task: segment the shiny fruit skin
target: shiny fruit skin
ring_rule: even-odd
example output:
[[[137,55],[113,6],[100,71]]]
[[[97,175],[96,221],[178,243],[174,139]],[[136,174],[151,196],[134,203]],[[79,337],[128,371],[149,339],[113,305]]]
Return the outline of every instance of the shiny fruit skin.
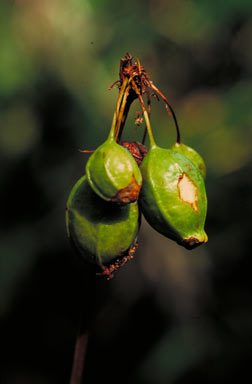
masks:
[[[190,147],[182,143],[176,143],[170,148],[186,156],[187,157],[196,165],[200,172],[204,179],[206,176],[206,165],[202,157],[197,151]]]
[[[131,203],[137,200],[142,183],[142,177],[138,166],[135,160],[128,150],[123,147],[110,138],[98,148],[96,150],[90,157],[86,165],[86,172],[88,181],[93,190],[102,198],[107,201],[111,201],[123,204]]]
[[[125,254],[135,239],[137,235],[139,227],[139,211],[137,203],[120,206],[120,205],[102,200],[91,188],[85,175],[76,182],[69,196],[66,207],[66,221],[67,233],[73,244],[85,260],[95,264],[102,265],[110,262],[115,258]]]
[[[204,182],[203,178],[196,166],[185,156],[175,151],[167,149],[163,149],[156,146],[151,148],[141,164],[140,168],[143,176],[143,184],[139,200],[141,209],[146,219],[152,227],[165,236],[174,240],[189,249],[207,241],[207,236],[204,230],[205,221],[207,209],[207,200]]]

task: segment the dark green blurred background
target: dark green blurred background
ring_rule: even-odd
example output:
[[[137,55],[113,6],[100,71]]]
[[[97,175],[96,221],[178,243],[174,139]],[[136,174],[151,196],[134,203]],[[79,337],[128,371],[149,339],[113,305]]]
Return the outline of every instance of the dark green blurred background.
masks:
[[[110,0],[1,0],[0,5],[0,165],[1,189],[0,270],[1,384],[68,384],[80,309],[88,312],[87,301],[93,294],[93,285],[85,284],[66,237],[64,218],[65,203],[72,186],[83,173],[88,155],[80,154],[78,149],[94,149],[106,139],[109,130],[117,96],[117,89],[108,92],[108,88],[118,77],[119,61],[127,51],[139,57],[154,82],[171,102],[176,112],[184,142],[199,151],[206,160],[208,171],[206,183],[209,201],[206,229],[210,243],[192,251],[187,251],[158,234],[143,221],[139,239],[140,244],[135,258],[110,281],[98,279],[95,297],[98,316],[92,321],[85,373],[85,384],[109,379],[110,383],[157,384],[219,383],[242,382],[244,375],[248,375],[247,382],[251,382],[252,336],[251,276],[252,152],[252,0],[175,0],[171,1],[159,0],[122,1]],[[175,129],[162,104],[154,101],[151,120],[156,142],[166,148],[175,142]],[[135,129],[134,118],[139,107],[133,105],[126,124],[124,138],[134,140],[141,138],[143,128]]]

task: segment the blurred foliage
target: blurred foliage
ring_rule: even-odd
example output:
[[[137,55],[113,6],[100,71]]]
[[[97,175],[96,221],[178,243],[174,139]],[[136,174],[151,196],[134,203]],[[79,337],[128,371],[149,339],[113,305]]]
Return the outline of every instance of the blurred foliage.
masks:
[[[2,0],[0,6],[0,174],[1,179],[0,303],[2,384],[35,384],[68,383],[80,308],[93,293],[93,288],[85,285],[82,274],[76,264],[65,234],[64,209],[67,196],[76,180],[83,174],[87,155],[79,153],[78,149],[94,149],[106,139],[109,130],[117,95],[116,86],[109,92],[108,87],[118,78],[119,60],[128,51],[139,58],[154,82],[167,97],[175,109],[184,142],[199,151],[205,159],[208,167],[207,188],[209,199],[209,212],[206,225],[210,243],[189,253],[155,232],[143,221],[136,257],[110,282],[99,280],[94,294],[98,309],[92,325],[84,382],[91,383],[108,378],[110,382],[131,383],[228,383],[242,380],[243,375],[250,377],[251,344],[252,330],[250,236],[252,205],[251,195],[252,149],[252,112],[251,108],[252,86],[252,2],[248,0],[209,1],[205,0],[146,0],[119,2],[112,0],[12,0]],[[176,140],[174,125],[161,102],[153,100],[151,121],[157,142],[168,148]],[[135,101],[125,127],[124,138],[141,140],[143,128],[136,128],[134,121],[139,107]]]

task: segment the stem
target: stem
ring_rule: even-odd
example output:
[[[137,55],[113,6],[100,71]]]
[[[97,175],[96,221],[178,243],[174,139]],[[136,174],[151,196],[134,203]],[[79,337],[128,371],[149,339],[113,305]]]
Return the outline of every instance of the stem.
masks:
[[[116,112],[114,112],[112,123],[108,138],[109,139],[114,140],[115,136],[116,120]]]
[[[150,122],[147,111],[145,109],[143,112],[145,120],[146,126],[148,132],[150,144],[151,149],[152,148],[156,147],[156,144],[153,136],[151,127]]]
[[[149,92],[147,94],[148,111],[148,116],[150,120],[151,110],[151,98]],[[142,144],[144,145],[146,137],[147,131],[147,127],[145,127],[144,134],[142,140]]]
[[[134,100],[134,98],[132,99],[129,94],[124,111],[120,126],[120,128],[118,132],[118,136],[117,141],[119,142],[121,139],[122,132],[128,115],[129,110],[131,105]]]
[[[97,298],[97,294],[100,290],[97,285],[98,283],[95,274],[95,267],[82,262],[77,264],[76,265],[76,275],[79,279],[79,283],[77,287],[80,301],[78,302],[79,322],[78,333],[76,339],[70,380],[69,384],[81,384],[83,381],[83,375],[88,346],[89,332],[91,326],[95,319],[100,304]]]
[[[123,97],[123,98],[117,121],[117,125],[116,129],[115,138],[117,140],[119,135],[120,129],[121,124],[123,119],[125,108],[127,103],[127,99],[129,95],[129,85],[125,90]]]
[[[75,350],[74,355],[73,364],[70,382],[70,384],[81,384],[83,371],[87,348],[88,340],[88,329],[83,329],[85,330],[81,331],[81,326],[80,324],[80,329],[77,338],[75,346]]]
[[[151,127],[149,118],[148,113],[146,110],[142,95],[136,85],[136,84],[134,80],[132,80],[132,86],[138,96],[142,109],[148,133],[150,142],[150,147],[152,148],[156,147],[156,144],[153,135]]]
[[[119,115],[119,111],[122,99],[124,95],[124,92],[128,83],[128,79],[129,78],[125,77],[122,84],[118,98],[116,108],[117,118],[118,120]]]
[[[90,297],[86,294],[87,288],[91,282],[91,274],[90,268],[87,268],[83,274],[79,264],[78,263],[78,271],[76,266],[76,274],[78,277],[79,283],[77,288],[80,292],[84,292],[81,303],[85,303],[85,306],[80,305],[79,316],[79,324],[78,331],[76,339],[73,359],[71,376],[70,379],[70,384],[81,384],[84,367],[85,360],[87,349],[88,339],[88,335],[90,312]]]
[[[166,105],[169,109],[171,113],[175,124],[177,135],[177,137],[176,142],[179,143],[181,142],[181,139],[180,132],[176,116],[174,111],[171,105],[163,93],[151,82],[150,81],[150,85],[153,90],[158,93],[166,104]]]
[[[121,132],[120,128],[124,123],[129,109],[129,105],[126,113],[125,115],[125,109],[127,105],[127,101],[129,94],[129,87],[127,87],[128,83],[128,78],[125,77],[123,81],[117,101],[116,108],[113,118],[111,129],[109,134],[109,138],[112,140],[118,140],[118,137]]]

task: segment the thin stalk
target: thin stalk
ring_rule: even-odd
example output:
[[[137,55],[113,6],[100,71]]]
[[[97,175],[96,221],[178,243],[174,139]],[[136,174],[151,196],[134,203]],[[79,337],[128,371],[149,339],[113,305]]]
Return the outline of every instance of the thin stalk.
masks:
[[[115,136],[116,120],[116,112],[114,112],[112,123],[108,138],[109,139],[114,140]]]
[[[108,137],[108,139],[114,140],[116,137],[116,128],[118,124],[119,118],[118,120],[118,115],[121,115],[121,111],[120,107],[122,99],[125,95],[125,89],[127,85],[129,79],[125,78],[122,85],[117,101],[116,107],[116,111],[114,113],[111,128]],[[84,151],[82,152],[86,152],[88,151]],[[119,117],[120,119],[120,116]]]
[[[117,141],[120,130],[120,127],[123,119],[125,108],[127,103],[127,99],[129,95],[129,86],[125,89],[124,93],[120,109],[117,121],[117,125],[116,129],[115,138]]]
[[[127,98],[126,105],[124,110],[123,115],[120,126],[120,129],[118,131],[117,141],[118,143],[121,139],[122,132],[127,118],[130,107],[135,98],[133,96],[132,98],[130,92]]]
[[[80,327],[79,334],[78,334],[75,346],[72,371],[70,380],[70,384],[81,384],[84,367],[84,364],[87,350],[88,340],[88,329],[85,329],[82,333],[81,329],[81,325]]]
[[[128,83],[128,79],[129,78],[125,77],[122,84],[118,98],[116,108],[117,120],[119,116],[119,112],[123,96],[124,96],[124,92]]]
[[[148,116],[150,120],[151,110],[151,97],[148,91],[147,95],[148,111]],[[142,144],[144,145],[146,139],[147,129],[145,125],[144,134],[142,140]]]
[[[88,352],[89,336],[92,332],[93,325],[96,320],[97,312],[98,314],[102,303],[102,297],[101,292],[103,292],[105,282],[96,278],[97,267],[82,260],[79,261],[75,266],[75,275],[79,285],[75,286],[79,293],[75,292],[78,298],[76,302],[77,308],[79,315],[79,320],[77,326],[77,334],[73,359],[72,370],[70,377],[69,384],[83,384],[85,381],[85,372],[87,360],[86,360]]]
[[[180,132],[176,116],[174,111],[171,105],[163,93],[151,82],[150,81],[150,85],[153,90],[158,93],[166,104],[166,105],[171,113],[175,124],[177,135],[177,137],[176,142],[179,143],[181,142],[181,139]]]
[[[85,366],[85,362],[88,348],[89,331],[90,327],[96,316],[97,312],[97,308],[96,291],[97,283],[94,272],[94,267],[86,264],[78,263],[76,266],[76,277],[80,281],[77,288],[79,292],[82,292],[81,296],[81,300],[79,304],[78,303],[79,320],[77,335],[76,339],[71,373],[70,378],[70,384],[79,384],[83,383],[83,375]]]
[[[151,149],[152,148],[156,147],[156,144],[153,136],[151,127],[150,122],[147,111],[145,110],[144,109],[143,114],[145,119],[146,127],[148,132],[150,144]]]
[[[125,122],[128,113],[129,107],[132,101],[131,100],[129,105],[128,106],[129,87],[127,87],[129,81],[127,77],[125,77],[122,84],[118,97],[116,106],[116,110],[114,114],[111,129],[109,134],[109,138],[118,141],[118,137],[121,133],[121,129]]]
[[[148,114],[147,110],[146,110],[143,98],[135,82],[132,79],[132,86],[138,96],[142,109],[146,125],[147,130],[149,137],[150,144],[151,148],[157,147],[156,146],[156,145],[153,135],[152,131]]]

